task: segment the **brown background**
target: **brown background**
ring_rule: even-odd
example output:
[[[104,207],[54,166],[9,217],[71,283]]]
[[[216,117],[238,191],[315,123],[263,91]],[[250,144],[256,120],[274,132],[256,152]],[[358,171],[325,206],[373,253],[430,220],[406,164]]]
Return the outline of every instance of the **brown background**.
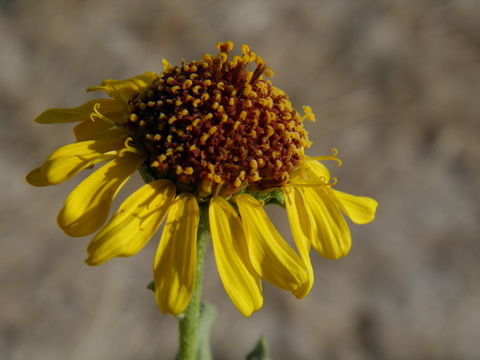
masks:
[[[27,186],[22,177],[54,148],[72,140],[70,126],[40,126],[31,120],[45,108],[73,106],[92,98],[82,90],[104,78],[123,78],[148,70],[160,70],[162,56],[174,63],[182,58],[190,60],[214,49],[220,39],[249,44],[276,72],[274,83],[288,92],[297,108],[310,103],[319,120],[307,124],[314,146],[310,154],[325,154],[336,145],[345,166],[332,169],[339,180],[338,189],[377,198],[380,204],[377,220],[368,226],[352,227],[354,243],[350,256],[337,262],[314,256],[316,283],[310,295],[299,302],[287,293],[266,285],[264,309],[245,320],[230,303],[219,281],[210,252],[205,284],[206,298],[217,305],[220,314],[213,331],[215,359],[242,359],[262,333],[268,337],[274,359],[480,359],[480,247],[479,236],[480,140],[480,2],[476,0],[442,1],[438,0],[234,1],[126,1],[4,0],[0,2],[1,214],[0,272],[0,359],[36,359],[173,359],[177,345],[177,325],[174,317],[162,315],[155,306],[152,294],[143,288],[150,280],[155,240],[136,257],[114,261],[95,269],[82,264],[88,239],[70,239],[57,228],[54,220],[64,198],[79,179],[57,187],[37,189]],[[289,229],[276,218],[287,238]]]

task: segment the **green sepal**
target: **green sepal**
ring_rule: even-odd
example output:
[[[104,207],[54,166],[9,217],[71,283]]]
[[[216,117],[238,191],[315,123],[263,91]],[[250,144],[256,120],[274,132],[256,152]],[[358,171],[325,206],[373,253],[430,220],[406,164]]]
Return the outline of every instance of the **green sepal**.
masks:
[[[268,348],[265,338],[261,336],[254,349],[247,355],[246,360],[270,360]]]
[[[146,184],[147,184],[156,180],[155,176],[150,172],[150,168],[145,164],[142,164],[138,170],[142,178]]]
[[[265,205],[274,204],[278,205],[284,208],[285,206],[285,200],[283,191],[279,189],[275,189],[273,190],[256,192],[252,192],[251,195],[255,197],[258,200],[262,201]]]
[[[154,281],[151,281],[146,287],[146,289],[150,290],[154,292],[155,292],[155,285]]]

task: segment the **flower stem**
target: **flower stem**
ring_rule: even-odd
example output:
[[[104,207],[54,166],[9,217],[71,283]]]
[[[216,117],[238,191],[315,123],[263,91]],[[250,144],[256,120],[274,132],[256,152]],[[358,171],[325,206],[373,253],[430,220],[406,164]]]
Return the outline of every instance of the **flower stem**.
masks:
[[[202,286],[204,262],[204,258],[209,239],[208,224],[208,206],[200,206],[200,219],[197,237],[197,258],[194,290],[188,306],[184,312],[179,318],[180,342],[180,347],[178,360],[195,360],[197,352],[198,332],[200,316],[200,310]]]

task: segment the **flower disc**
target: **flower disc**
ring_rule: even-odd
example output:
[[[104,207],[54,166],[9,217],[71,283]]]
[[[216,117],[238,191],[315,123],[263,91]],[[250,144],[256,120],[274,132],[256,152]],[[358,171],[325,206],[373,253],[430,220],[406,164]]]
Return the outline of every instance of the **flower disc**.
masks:
[[[294,109],[286,94],[263,78],[262,74],[271,75],[271,70],[246,45],[242,45],[243,56],[234,56],[230,61],[228,53],[233,47],[233,43],[218,43],[220,53],[216,56],[206,54],[201,61],[182,62],[180,66],[167,66],[164,72],[143,93],[134,95],[130,101],[131,113],[126,126],[133,136],[134,144],[146,153],[150,172],[157,178],[167,178],[174,182],[180,190],[197,192],[202,196],[208,196],[219,185],[222,194],[229,195],[246,186],[260,189],[281,186],[286,183],[303,155],[303,150],[310,145],[302,123],[302,119]],[[250,63],[256,63],[256,68],[251,72],[247,68]]]

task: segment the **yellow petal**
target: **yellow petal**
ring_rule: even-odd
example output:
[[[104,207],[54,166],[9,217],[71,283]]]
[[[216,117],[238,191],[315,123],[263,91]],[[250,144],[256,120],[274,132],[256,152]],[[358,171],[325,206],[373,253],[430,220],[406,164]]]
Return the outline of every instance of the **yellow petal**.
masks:
[[[311,243],[310,239],[311,233],[311,227],[307,212],[299,194],[291,187],[287,187],[282,189],[285,195],[285,202],[287,214],[289,220],[290,226],[295,243],[301,257],[306,265],[308,273],[308,282],[302,287],[294,291],[294,295],[300,299],[309,293],[313,285],[314,279],[314,274],[309,254]]]
[[[246,194],[243,194],[233,197],[239,209],[247,240],[251,263],[258,274],[273,284],[283,289],[290,291],[294,291],[305,285],[308,281],[308,273],[305,265],[303,261],[281,236],[270,221],[267,215],[263,209],[262,204],[251,196]]]
[[[95,140],[79,142],[67,145],[59,148],[51,153],[41,168],[42,174],[46,182],[50,185],[58,184],[69,179],[82,170],[100,162],[112,159],[116,156],[116,153],[108,154],[104,154],[110,151],[123,149],[125,140],[123,137],[104,140]]]
[[[330,174],[328,168],[324,165],[321,163],[317,161],[306,161],[305,165],[307,170],[312,178],[325,179],[326,182],[329,182],[330,178]]]
[[[146,72],[146,73],[130,78],[123,80],[116,80],[110,79],[104,80],[100,86],[89,87],[86,91],[103,91],[113,98],[125,103],[128,103],[128,101],[133,94],[137,92],[141,92],[146,89],[157,76],[154,72]]]
[[[99,232],[90,243],[87,250],[90,256],[86,261],[88,265],[98,265],[107,261],[114,257],[125,257],[134,255],[144,247],[158,229],[174,199],[175,193],[175,186],[170,182],[166,180],[158,180],[145,185],[131,195],[124,201],[108,223]]]
[[[330,174],[326,166],[319,162],[311,160],[307,160],[302,162],[300,166],[295,169],[291,175],[291,184],[302,184],[312,182],[322,183],[329,182],[330,178]]]
[[[118,112],[122,111],[124,105],[115,100],[109,99],[94,99],[83,104],[83,105],[73,108],[56,108],[47,110],[39,115],[35,120],[38,123],[44,124],[63,123],[77,122],[89,119],[91,113],[95,104],[99,103],[103,114]]]
[[[170,69],[171,68],[171,64],[164,58],[162,59],[163,71],[166,71]]]
[[[81,122],[74,127],[74,133],[77,141],[81,141],[97,139],[117,136],[121,134],[126,134],[126,130],[122,127],[117,127],[108,122],[98,119],[94,121],[89,119]],[[118,116],[108,117],[114,121],[120,121],[120,113]],[[125,116],[121,113],[121,117]]]
[[[67,198],[63,208],[58,215],[57,220],[60,227],[69,235],[75,237],[79,237],[88,235],[98,230],[105,222],[108,216],[112,202],[117,193],[136,169],[140,166],[144,159],[143,157],[133,153],[126,152],[121,156],[116,158],[97,170],[78,185],[70,194]]]
[[[370,222],[374,220],[376,211],[378,205],[377,201],[371,198],[365,197],[356,196],[335,190],[334,191],[335,197],[339,200],[340,208],[354,223],[359,224],[365,224]]]
[[[351,237],[349,229],[342,214],[339,209],[331,189],[323,184],[315,187],[310,187],[300,188],[306,209],[309,214],[310,219],[314,233],[312,236],[312,244],[316,251],[326,258],[337,259],[348,254],[351,247]]]
[[[252,312],[260,309],[263,304],[262,291],[260,278],[253,268],[250,262],[246,240],[242,225],[241,219],[232,207],[226,200],[219,196],[216,196],[211,199],[209,206],[209,214],[210,228],[217,268],[221,279],[227,293],[234,304],[244,316],[250,316]]]
[[[41,171],[41,167],[38,167],[29,172],[26,177],[26,181],[30,184],[34,186],[46,186],[50,185],[46,180]]]
[[[196,243],[198,226],[200,217],[198,204],[194,195],[187,193],[183,193],[176,198],[169,211],[167,219],[156,254],[154,262],[154,273],[156,300],[158,305],[163,312],[177,315],[184,311],[190,300],[193,291],[195,279],[196,259],[197,248]]]
[[[93,121],[88,119],[81,122],[74,127],[74,133],[77,141],[82,141],[86,140],[95,139],[97,135],[103,133],[108,130],[112,128],[112,124],[101,120]]]

